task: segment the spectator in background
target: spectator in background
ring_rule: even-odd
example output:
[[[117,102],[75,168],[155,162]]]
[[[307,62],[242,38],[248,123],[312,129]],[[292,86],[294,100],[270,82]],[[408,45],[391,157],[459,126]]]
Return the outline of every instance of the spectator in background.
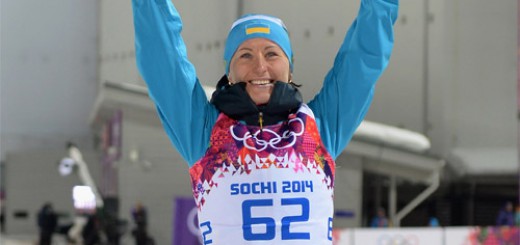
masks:
[[[48,245],[52,244],[52,236],[56,229],[57,225],[57,216],[53,209],[52,203],[46,202],[42,207],[38,213],[37,219],[37,223],[40,231],[39,238],[39,245]]]
[[[5,230],[5,210],[2,206],[0,209],[0,232],[2,232],[2,234]]]
[[[516,226],[520,226],[520,206],[519,204],[516,208],[515,213],[515,222]]]
[[[5,210],[4,206],[5,200],[5,196],[4,191],[0,189],[0,232],[2,232],[2,234],[5,230]]]
[[[100,231],[100,227],[99,220],[97,215],[98,214],[94,212],[92,213],[87,213],[86,219],[87,217],[86,223],[82,230],[82,234],[83,244],[86,245],[96,245],[101,243],[101,238],[99,233]]]
[[[132,210],[132,217],[135,223],[138,228],[146,228],[147,224],[147,213],[146,209],[142,204],[141,202],[137,202],[135,206]]]
[[[132,210],[132,215],[134,222],[136,226],[132,232],[133,237],[134,235],[135,243],[137,245],[149,245],[154,244],[153,239],[148,235],[147,228],[147,213],[146,209],[142,204],[141,202],[137,202],[135,206]]]
[[[513,203],[511,202],[507,202],[503,208],[500,211],[497,217],[496,221],[496,225],[499,226],[513,226],[515,223],[515,219],[513,209]]]
[[[430,227],[438,227],[440,226],[439,221],[435,216],[433,216],[429,218],[428,225]]]
[[[377,216],[372,219],[370,227],[388,227],[389,225],[388,218],[387,218],[385,209],[381,207],[379,207],[377,211]]]

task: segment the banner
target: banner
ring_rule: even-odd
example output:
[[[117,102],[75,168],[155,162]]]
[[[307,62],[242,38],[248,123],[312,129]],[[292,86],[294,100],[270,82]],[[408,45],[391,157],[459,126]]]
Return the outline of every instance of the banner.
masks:
[[[349,229],[334,229],[333,232],[333,245],[354,245],[353,240],[353,233],[354,229],[347,228]]]
[[[116,110],[113,114],[110,119],[105,122],[101,130],[102,158],[101,157],[102,172],[102,176],[100,189],[103,196],[106,197],[118,197],[118,173],[116,163],[121,157],[122,143],[122,124],[123,116],[121,110]]]
[[[520,235],[518,227],[503,227],[451,227],[445,229],[445,245],[493,245],[497,244],[504,245],[516,245],[520,244]]]
[[[438,245],[443,244],[443,230],[440,228],[430,228],[426,229],[416,228],[373,228],[369,229],[354,229],[354,244],[394,245],[396,244],[403,245]]]
[[[520,228],[512,226],[511,227],[503,226],[501,227],[442,227],[434,228],[430,227],[418,228],[360,228],[338,229],[333,231],[334,245],[428,245],[520,245]]]
[[[200,235],[198,225],[197,209],[193,197],[180,197],[174,199],[174,212],[173,241],[173,245],[198,245],[202,244],[200,240]]]

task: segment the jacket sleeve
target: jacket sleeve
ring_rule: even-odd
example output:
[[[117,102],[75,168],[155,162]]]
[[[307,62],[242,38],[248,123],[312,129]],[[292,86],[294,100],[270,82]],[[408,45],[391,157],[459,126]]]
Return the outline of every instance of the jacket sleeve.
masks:
[[[135,34],[136,63],[140,73],[148,86],[149,94],[155,104],[162,123],[171,141],[190,166],[203,155],[208,145],[210,132],[217,116],[217,110],[208,101],[203,88],[197,78],[195,69],[188,59],[185,45],[181,36],[182,24],[179,14],[170,0],[132,0]]]
[[[349,29],[343,42],[336,56],[333,67],[326,76],[321,90],[309,104],[316,118],[322,140],[332,157],[336,158],[343,150],[351,139],[353,134],[363,119],[371,103],[376,82],[388,64],[393,45],[393,25],[396,21],[398,9],[398,0],[361,0],[360,8],[358,15]]]

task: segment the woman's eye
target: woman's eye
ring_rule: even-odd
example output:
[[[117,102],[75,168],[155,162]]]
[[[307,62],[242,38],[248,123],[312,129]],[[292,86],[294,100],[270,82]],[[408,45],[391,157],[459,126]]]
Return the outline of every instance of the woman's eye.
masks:
[[[279,55],[275,52],[268,52],[266,55],[266,57],[274,57]]]
[[[240,55],[240,58],[250,58],[251,56],[252,55],[248,53],[244,53]]]

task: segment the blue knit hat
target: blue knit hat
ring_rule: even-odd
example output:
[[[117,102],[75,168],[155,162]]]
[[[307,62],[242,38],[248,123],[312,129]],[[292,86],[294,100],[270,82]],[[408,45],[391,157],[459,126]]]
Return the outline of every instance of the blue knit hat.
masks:
[[[293,57],[288,32],[283,22],[278,18],[272,16],[259,14],[248,14],[241,17],[233,23],[228,35],[224,52],[224,57],[226,68],[225,72],[228,74],[231,60],[238,47],[245,41],[252,38],[265,38],[274,42],[283,50],[289,61],[291,72],[293,69]]]

